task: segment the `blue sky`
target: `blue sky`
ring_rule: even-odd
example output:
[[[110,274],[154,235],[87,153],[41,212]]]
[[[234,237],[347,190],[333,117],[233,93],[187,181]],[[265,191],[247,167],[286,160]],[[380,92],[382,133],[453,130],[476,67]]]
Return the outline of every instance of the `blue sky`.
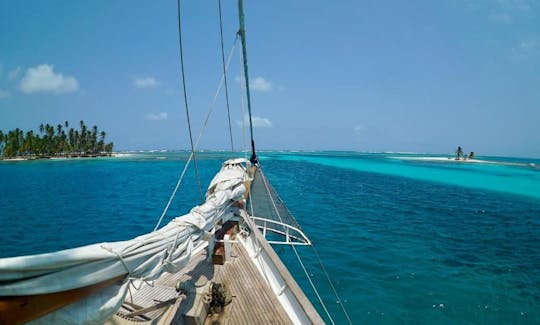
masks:
[[[452,153],[458,145],[480,155],[511,155],[540,157],[540,2],[524,0],[475,1],[245,1],[251,85],[253,89],[253,112],[256,117],[255,137],[258,149],[392,151]],[[179,55],[175,1],[2,1],[0,5],[0,129],[36,129],[40,123],[77,122],[81,119],[106,131],[118,150],[141,149],[185,149],[189,147],[179,73]],[[198,133],[211,103],[221,76],[221,63],[217,9],[217,1],[183,1],[183,22],[187,86],[194,130]],[[199,148],[229,149],[225,100],[222,92]],[[242,147],[239,50],[238,45],[228,72],[235,146]],[[235,1],[223,0],[226,52],[232,48],[237,28],[237,6]]]

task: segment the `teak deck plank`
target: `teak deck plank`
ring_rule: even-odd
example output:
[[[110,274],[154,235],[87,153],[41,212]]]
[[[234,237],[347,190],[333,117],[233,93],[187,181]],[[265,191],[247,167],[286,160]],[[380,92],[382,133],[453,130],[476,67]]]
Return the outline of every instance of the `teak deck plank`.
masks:
[[[132,298],[128,295],[126,301],[145,308],[152,306],[159,302],[179,296],[174,289],[178,280],[185,281],[190,279],[197,280],[200,275],[205,275],[209,281],[224,283],[233,296],[232,302],[219,314],[209,315],[204,323],[209,325],[216,324],[291,324],[289,317],[247,254],[248,254],[241,244],[235,243],[233,247],[232,258],[223,265],[215,265],[207,259],[206,250],[196,255],[184,270],[176,274],[167,274],[156,280],[153,287],[147,286],[138,291],[132,290]],[[173,307],[175,312],[166,316],[159,322],[168,323],[183,324],[182,307],[183,299],[179,298]],[[153,318],[159,316],[164,310],[156,310],[144,315]],[[131,311],[124,310],[122,314],[127,314]]]
[[[252,263],[246,251],[239,245],[235,245],[233,263],[227,263],[223,266],[217,266],[220,270],[217,274],[216,280],[229,286],[231,293],[235,296],[230,306],[231,311],[226,319],[223,319],[223,324],[239,324],[243,323],[256,324],[267,324],[271,323],[276,324],[287,324],[291,323],[287,315],[275,297],[259,272]],[[208,317],[206,324],[212,324],[212,317]]]

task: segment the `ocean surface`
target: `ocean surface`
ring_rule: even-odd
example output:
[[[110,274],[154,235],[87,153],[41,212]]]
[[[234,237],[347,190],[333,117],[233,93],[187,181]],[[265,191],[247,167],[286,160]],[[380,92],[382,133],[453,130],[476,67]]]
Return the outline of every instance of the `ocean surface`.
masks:
[[[426,160],[418,155],[391,153],[372,154],[348,152],[262,152],[259,157],[265,173],[314,244],[353,322],[363,324],[540,324],[540,160],[492,157],[478,157],[493,163],[464,163],[451,160]],[[109,158],[11,162],[0,162],[0,257],[42,253],[105,241],[125,240],[153,230],[188,156],[185,152],[136,152]],[[312,249],[301,247],[297,248],[336,324],[345,324],[345,319]],[[201,199],[195,176],[191,170],[187,175],[164,221],[185,213]],[[324,311],[290,248],[277,246],[276,250],[324,318]],[[204,152],[199,155],[198,164],[203,186],[207,186],[224,159],[231,157],[230,153]]]

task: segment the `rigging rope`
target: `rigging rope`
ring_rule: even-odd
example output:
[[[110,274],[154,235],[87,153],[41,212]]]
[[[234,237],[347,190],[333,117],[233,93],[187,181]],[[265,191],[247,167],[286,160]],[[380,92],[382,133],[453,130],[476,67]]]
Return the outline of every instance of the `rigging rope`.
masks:
[[[199,187],[201,202],[204,201],[204,198],[196,160],[195,155],[195,148],[193,142],[192,131],[190,121],[190,117],[188,104],[188,100],[186,86],[185,73],[183,53],[182,31],[181,24],[181,17],[180,0],[177,0],[178,27],[179,39],[180,56],[181,70],[182,82],[184,98],[189,134],[192,155],[194,159],[194,167],[197,180]]]
[[[231,121],[229,101],[228,87],[226,73],[225,55],[224,48],[223,32],[222,11],[221,0],[218,0],[219,16],[220,37],[221,45],[221,52],[223,72],[225,88],[226,105],[227,109],[228,122],[230,139],[231,147],[231,151],[234,152],[234,146],[233,141]]]
[[[239,81],[240,89],[241,107],[242,117],[242,129],[243,145],[244,157],[247,161],[247,153],[246,130],[246,121],[245,121],[247,116],[245,112],[244,93],[244,86],[243,82],[245,82],[242,78],[242,57],[240,54],[238,57],[240,61],[239,68],[240,66],[240,78],[239,76],[240,82]]]
[[[155,226],[153,231],[156,231],[161,223],[171,204],[175,196],[180,185],[181,184],[186,171],[193,157],[193,151],[190,155],[188,160],[185,165],[183,170],[169,199],[158,221]]]
[[[291,246],[302,268],[316,295],[318,299],[326,314],[330,320],[333,325],[335,325],[335,321],[333,319],[319,293],[308,272],[294,246],[295,245],[291,245]],[[270,199],[275,211],[277,214],[279,219],[283,224],[283,221],[277,207],[268,187],[267,183],[261,168],[259,168],[267,194]]]
[[[325,275],[340,306],[344,314],[347,319],[349,324],[352,324],[350,317],[344,306],[342,301],[337,292],[334,286],[326,269],[323,264],[317,251],[312,242],[311,246],[317,258],[322,270]],[[332,324],[335,324],[333,319],[329,313],[316,288],[309,275],[306,268],[299,255],[294,245],[291,246],[301,266],[317,296],[322,306],[330,320]],[[282,219],[268,185],[267,180],[262,171],[261,165],[259,168],[266,191],[279,218],[282,223],[284,223]],[[276,192],[274,192],[279,200],[283,201]],[[288,209],[284,204],[283,206],[288,210]],[[293,215],[289,213],[291,216]]]
[[[155,232],[161,223],[171,204],[177,192],[179,187],[183,180],[184,176],[191,161],[194,157],[194,151],[192,151],[177,182],[175,187],[154,229]],[[219,84],[202,127],[197,138],[195,145],[195,149],[197,148],[204,132],[206,128],[210,117],[214,110],[219,94],[220,93],[224,83],[224,76],[222,76]],[[227,71],[231,62],[237,44],[238,38],[237,36],[230,51],[225,70]]]

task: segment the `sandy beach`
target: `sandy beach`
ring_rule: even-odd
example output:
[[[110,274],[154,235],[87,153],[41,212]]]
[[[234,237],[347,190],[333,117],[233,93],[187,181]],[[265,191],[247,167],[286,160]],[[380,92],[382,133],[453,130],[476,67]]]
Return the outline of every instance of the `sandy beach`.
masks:
[[[454,157],[437,157],[423,156],[407,157],[391,156],[387,158],[394,159],[410,161],[421,161],[439,163],[445,163],[468,164],[487,164],[513,166],[518,166],[536,168],[538,167],[534,164],[528,164],[515,162],[499,161],[490,160],[472,159],[459,159],[459,160]]]

